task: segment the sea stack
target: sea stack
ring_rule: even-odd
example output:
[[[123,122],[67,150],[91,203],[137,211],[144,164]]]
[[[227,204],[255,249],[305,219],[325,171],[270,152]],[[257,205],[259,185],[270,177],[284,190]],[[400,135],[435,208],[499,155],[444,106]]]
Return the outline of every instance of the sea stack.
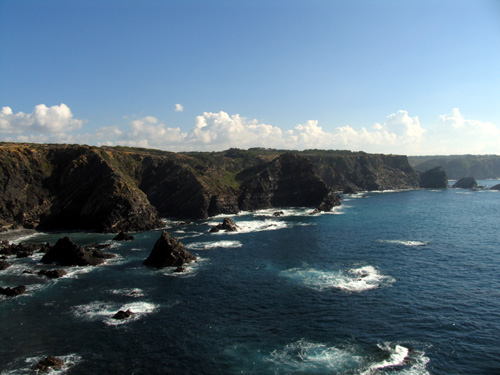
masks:
[[[184,245],[178,241],[177,237],[172,237],[167,231],[163,231],[160,237],[155,244],[148,258],[143,262],[147,266],[156,268],[171,267],[178,267],[196,260],[196,257],[184,249]]]

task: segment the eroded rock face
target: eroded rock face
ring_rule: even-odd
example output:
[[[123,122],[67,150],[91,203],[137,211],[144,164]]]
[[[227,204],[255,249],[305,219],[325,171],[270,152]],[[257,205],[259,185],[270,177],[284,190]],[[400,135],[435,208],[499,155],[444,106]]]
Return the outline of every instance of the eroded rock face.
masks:
[[[183,244],[179,242],[177,238],[171,236],[167,231],[163,231],[160,237],[155,244],[148,258],[143,262],[147,266],[156,268],[171,267],[178,267],[196,260],[196,257],[186,250],[184,248]]]
[[[242,172],[244,180],[241,189],[242,192],[239,198],[240,209],[249,210],[276,207],[302,207],[317,206],[321,204],[331,191],[316,173],[314,173],[312,163],[304,157],[293,153],[287,153],[272,161],[262,166]]]
[[[422,173],[420,177],[420,187],[423,188],[440,189],[448,187],[448,178],[446,172],[443,167],[438,166],[438,167],[433,168]]]
[[[460,179],[451,187],[453,188],[472,189],[476,189],[478,186],[477,181],[473,178],[475,177],[465,177]]]
[[[91,248],[87,249],[80,246],[75,243],[68,237],[65,237],[58,240],[58,242],[51,248],[47,252],[42,259],[42,263],[46,264],[57,263],[64,266],[85,266],[90,265],[94,266],[103,263],[107,259],[115,256],[112,254],[105,254],[100,250]]]

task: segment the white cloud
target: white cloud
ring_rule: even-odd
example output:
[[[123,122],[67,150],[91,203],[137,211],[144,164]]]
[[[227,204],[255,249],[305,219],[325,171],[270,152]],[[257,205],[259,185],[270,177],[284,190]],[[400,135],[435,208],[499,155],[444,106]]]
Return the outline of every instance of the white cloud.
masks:
[[[43,104],[38,105],[34,108],[33,112],[29,114],[21,112],[14,114],[10,107],[3,107],[0,113],[0,133],[7,134],[22,134],[28,132],[35,132],[44,134],[51,133],[61,133],[73,131],[82,127],[83,120],[74,119],[70,108],[63,103],[58,106],[47,107]]]
[[[180,104],[175,104],[175,111],[178,112],[183,112],[184,108],[184,106]]]

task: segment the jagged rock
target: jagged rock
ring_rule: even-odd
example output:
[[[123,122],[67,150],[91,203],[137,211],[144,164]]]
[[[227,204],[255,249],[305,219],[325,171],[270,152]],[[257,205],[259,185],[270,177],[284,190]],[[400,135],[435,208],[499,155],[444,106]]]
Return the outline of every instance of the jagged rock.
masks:
[[[475,189],[478,187],[477,182],[474,178],[475,177],[465,177],[460,179],[451,187],[454,188],[471,189]]]
[[[4,260],[0,260],[0,270],[4,270],[11,266],[8,262]]]
[[[43,360],[37,363],[35,367],[33,368],[38,372],[47,372],[52,369],[55,370],[60,370],[64,364],[64,361],[59,358],[52,356],[48,356]]]
[[[26,288],[24,285],[20,285],[12,288],[8,287],[4,288],[0,287],[0,294],[10,297],[12,297],[20,295],[26,293]]]
[[[112,254],[106,254],[97,249],[86,249],[76,244],[68,237],[65,237],[58,240],[58,242],[49,250],[47,252],[42,259],[42,263],[48,264],[55,263],[66,266],[84,266],[91,265],[95,266],[104,262],[104,260],[115,256]]]
[[[181,266],[185,263],[189,263],[192,261],[196,260],[196,257],[184,249],[183,244],[179,242],[177,238],[171,236],[167,231],[163,231],[160,237],[155,244],[148,258],[144,262],[145,265],[151,267],[160,268],[172,266],[177,267]]]
[[[216,232],[223,230],[227,232],[232,232],[237,231],[239,227],[236,224],[232,219],[228,218],[224,218],[222,223],[214,227],[210,230],[211,233]]]
[[[284,215],[284,212],[282,211],[277,211],[273,213],[273,217],[279,217]]]
[[[340,206],[341,204],[341,198],[340,196],[333,193],[334,192],[329,192],[317,208],[320,211],[327,212],[332,211],[333,207]]]
[[[113,238],[114,241],[130,241],[134,240],[134,237],[125,232],[121,231],[118,235]]]
[[[134,313],[129,309],[125,311],[123,310],[118,311],[115,315],[114,313],[113,319],[121,320],[130,318]]]
[[[348,195],[355,194],[357,193],[355,189],[350,185],[344,188],[342,193]]]
[[[55,278],[59,278],[67,274],[68,273],[64,270],[60,269],[56,270],[40,270],[38,273],[38,275],[45,276],[52,279]]]
[[[16,255],[17,258],[22,258],[30,256],[36,251],[40,250],[42,246],[41,244],[28,243],[22,242],[18,244],[11,244],[7,242],[3,243],[0,249],[0,254],[9,255]]]
[[[500,192],[500,184],[498,184],[490,188],[490,190],[499,190]]]
[[[434,168],[433,168],[426,171],[421,174],[419,186],[422,188],[440,189],[448,187],[448,178],[446,172],[443,167],[439,166]]]

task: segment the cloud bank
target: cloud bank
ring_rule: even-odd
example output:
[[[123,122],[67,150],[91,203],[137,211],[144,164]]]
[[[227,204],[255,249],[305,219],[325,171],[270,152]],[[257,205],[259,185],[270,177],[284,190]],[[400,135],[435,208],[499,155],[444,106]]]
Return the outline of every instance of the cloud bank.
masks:
[[[85,121],[74,118],[70,109],[64,103],[50,108],[40,103],[30,115],[22,112],[14,114],[10,107],[3,107],[0,113],[0,135],[4,141],[72,143],[81,143],[99,145],[120,145],[160,149],[172,151],[214,151],[223,150],[233,147],[242,148],[259,147],[302,150],[315,148],[322,149],[345,149],[357,151],[414,155],[421,154],[476,154],[499,153],[500,137],[500,127],[494,123],[464,118],[457,107],[452,109],[451,113],[439,116],[433,124],[423,126],[417,116],[412,116],[406,111],[400,110],[387,116],[384,122],[357,129],[347,125],[325,130],[316,120],[310,120],[286,130],[279,127],[243,117],[238,114],[231,115],[223,111],[217,112],[205,112],[195,118],[193,127],[188,131],[184,131],[179,127],[170,127],[155,117],[147,116],[132,120],[123,125],[102,127],[92,132],[80,133]]]

